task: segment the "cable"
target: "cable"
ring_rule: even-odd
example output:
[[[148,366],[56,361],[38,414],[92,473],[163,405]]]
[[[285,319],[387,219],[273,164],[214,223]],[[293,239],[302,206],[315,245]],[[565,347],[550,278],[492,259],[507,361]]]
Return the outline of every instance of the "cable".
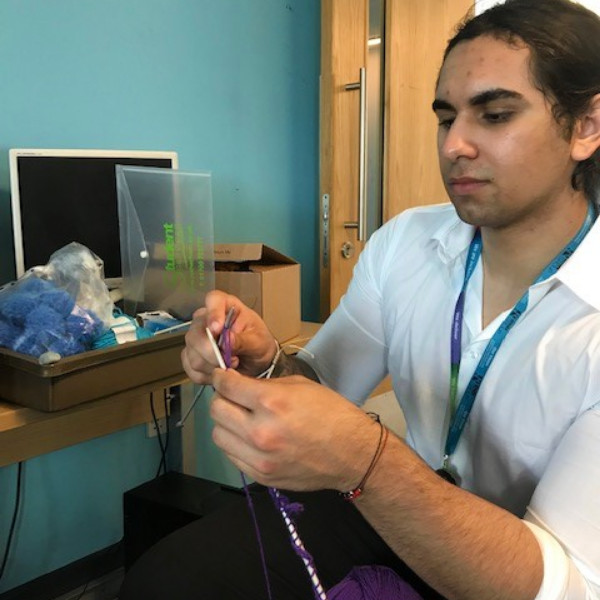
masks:
[[[81,600],[87,591],[89,586],[94,583],[94,581],[98,576],[98,575],[102,576],[102,573],[97,573],[92,572],[87,574],[88,579],[83,586],[83,588],[79,594],[74,600]],[[98,556],[103,558],[109,556],[114,553],[119,553],[122,548],[122,541],[117,544],[106,548],[96,553],[97,558]],[[90,591],[91,593],[94,588],[91,588]],[[95,587],[99,587],[98,586],[97,582]]]
[[[88,580],[85,584],[82,591],[78,597],[74,600],[81,600],[81,599],[86,592],[90,581]]]
[[[162,435],[159,423],[156,414],[154,406],[154,401],[153,394],[150,394],[150,406],[154,424],[157,434],[158,441],[160,448],[161,454],[161,458],[155,478],[159,477],[161,470],[164,464],[164,471],[166,474],[166,449],[163,443]]]
[[[201,385],[198,390],[197,390],[192,403],[180,420],[176,422],[176,427],[182,427],[190,414],[193,410],[205,389],[206,385]]]
[[[164,455],[164,465],[163,463],[164,471],[165,475],[167,471],[167,454],[169,446],[170,436],[170,432],[169,409],[168,400],[172,399],[170,392],[165,388],[163,391],[163,401],[165,417],[165,424],[166,430],[165,434]]]
[[[9,555],[10,550],[15,529],[20,506],[21,496],[22,478],[23,462],[18,462],[16,492],[15,505],[6,546],[2,563],[0,567],[0,581],[4,574]]]

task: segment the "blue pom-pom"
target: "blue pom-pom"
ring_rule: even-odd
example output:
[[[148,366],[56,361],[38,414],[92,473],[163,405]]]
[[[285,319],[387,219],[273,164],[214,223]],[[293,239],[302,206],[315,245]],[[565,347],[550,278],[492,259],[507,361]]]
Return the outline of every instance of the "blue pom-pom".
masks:
[[[91,312],[86,313],[72,314],[67,317],[65,324],[67,330],[72,337],[77,340],[87,349],[91,348],[95,339],[99,337],[104,333],[105,329],[104,323]]]
[[[47,290],[55,288],[53,284],[48,281],[35,276],[30,276],[22,279],[17,282],[16,287],[19,293],[25,293],[37,296]]]
[[[28,315],[38,304],[37,300],[33,295],[17,293],[14,293],[7,297],[0,306],[0,314],[7,320],[16,325],[23,325]]]
[[[47,344],[48,350],[56,352],[64,356],[68,356],[85,351],[87,348],[81,341],[69,335],[63,335],[65,336],[56,337],[52,340],[49,340]]]
[[[10,348],[12,344],[19,334],[19,329],[13,325],[6,321],[0,319],[0,346]]]
[[[25,331],[16,338],[12,345],[12,349],[17,352],[30,355],[37,357],[46,350],[45,348],[38,343],[38,339],[39,332],[35,331]]]
[[[65,331],[65,322],[61,315],[55,311],[53,307],[41,304],[39,305],[30,312],[25,321],[27,329],[42,331],[50,331],[59,334]]]
[[[67,317],[73,309],[75,302],[73,298],[66,292],[57,288],[45,291],[38,298],[40,304],[45,304],[49,306],[52,306],[55,311],[64,317]]]
[[[37,357],[48,351],[56,352],[62,356],[73,355],[90,349],[94,340],[105,332],[105,325],[95,314],[76,307],[74,299],[64,290],[57,287],[51,282],[32,276],[22,279],[0,296],[0,344],[19,352]]]

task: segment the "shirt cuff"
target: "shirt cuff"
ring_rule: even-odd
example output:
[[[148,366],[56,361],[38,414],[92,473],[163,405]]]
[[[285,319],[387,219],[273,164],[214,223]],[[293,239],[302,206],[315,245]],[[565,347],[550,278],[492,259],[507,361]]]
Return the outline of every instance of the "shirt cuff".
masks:
[[[536,538],[543,556],[544,572],[542,584],[534,600],[592,600],[595,596],[591,595],[583,577],[555,538],[543,528],[531,522],[524,520],[524,524],[530,529]]]

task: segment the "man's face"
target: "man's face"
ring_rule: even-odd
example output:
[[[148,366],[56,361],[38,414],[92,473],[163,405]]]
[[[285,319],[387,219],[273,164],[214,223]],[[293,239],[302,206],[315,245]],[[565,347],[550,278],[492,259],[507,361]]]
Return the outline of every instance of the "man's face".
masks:
[[[438,148],[440,167],[446,189],[462,220],[475,225],[493,228],[505,228],[518,223],[533,226],[554,215],[553,207],[573,194],[570,181],[575,162],[571,156],[571,143],[553,117],[549,103],[533,83],[529,67],[530,50],[524,45],[511,45],[490,36],[483,36],[473,40],[461,42],[449,53],[441,70],[433,108],[438,118]]]

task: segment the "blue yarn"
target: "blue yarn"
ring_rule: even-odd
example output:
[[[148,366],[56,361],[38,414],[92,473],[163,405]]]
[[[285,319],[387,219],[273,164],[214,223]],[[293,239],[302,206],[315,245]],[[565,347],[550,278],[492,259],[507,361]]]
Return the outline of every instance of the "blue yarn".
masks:
[[[8,297],[2,302],[1,311],[3,317],[9,322],[15,325],[21,325],[23,324],[28,313],[34,309],[37,305],[36,299],[32,295],[26,294],[15,294]]]
[[[138,325],[137,321],[133,317],[126,315],[119,309],[114,309],[113,314],[114,318],[123,317],[127,318],[131,323],[135,325],[136,337],[137,340],[150,338],[154,336],[154,332]],[[93,342],[93,349],[99,349],[117,345],[118,344],[116,336],[112,329],[107,329],[103,334],[96,337]]]
[[[92,346],[94,350],[99,349],[105,348],[117,345],[116,337],[112,329],[107,329],[103,334],[95,339]]]
[[[56,312],[53,307],[43,304],[39,304],[29,312],[29,314],[25,316],[24,321],[25,326],[29,329],[37,331],[42,331],[46,330],[63,333],[66,331],[65,322],[60,313]]]
[[[100,319],[91,311],[86,311],[89,318],[76,314],[69,314],[64,321],[66,330],[68,334],[83,341],[92,343],[96,338],[103,334],[106,328]]]
[[[39,356],[41,353],[41,348],[38,344],[37,340],[38,332],[32,331],[22,331],[20,335],[14,340],[10,347],[13,351],[34,356]]]
[[[74,299],[67,293],[62,290],[55,288],[43,292],[39,295],[38,300],[41,304],[46,304],[53,307],[56,312],[65,317],[71,313],[75,305]]]
[[[0,346],[5,347],[10,347],[18,335],[19,333],[19,329],[8,321],[4,321],[0,320]]]
[[[105,325],[95,314],[75,306],[75,301],[66,291],[55,286],[53,282],[44,280],[34,276],[25,276],[0,294],[0,346],[9,348],[17,352],[37,357],[50,350],[64,356],[75,354],[91,349],[94,339],[104,333]]]

